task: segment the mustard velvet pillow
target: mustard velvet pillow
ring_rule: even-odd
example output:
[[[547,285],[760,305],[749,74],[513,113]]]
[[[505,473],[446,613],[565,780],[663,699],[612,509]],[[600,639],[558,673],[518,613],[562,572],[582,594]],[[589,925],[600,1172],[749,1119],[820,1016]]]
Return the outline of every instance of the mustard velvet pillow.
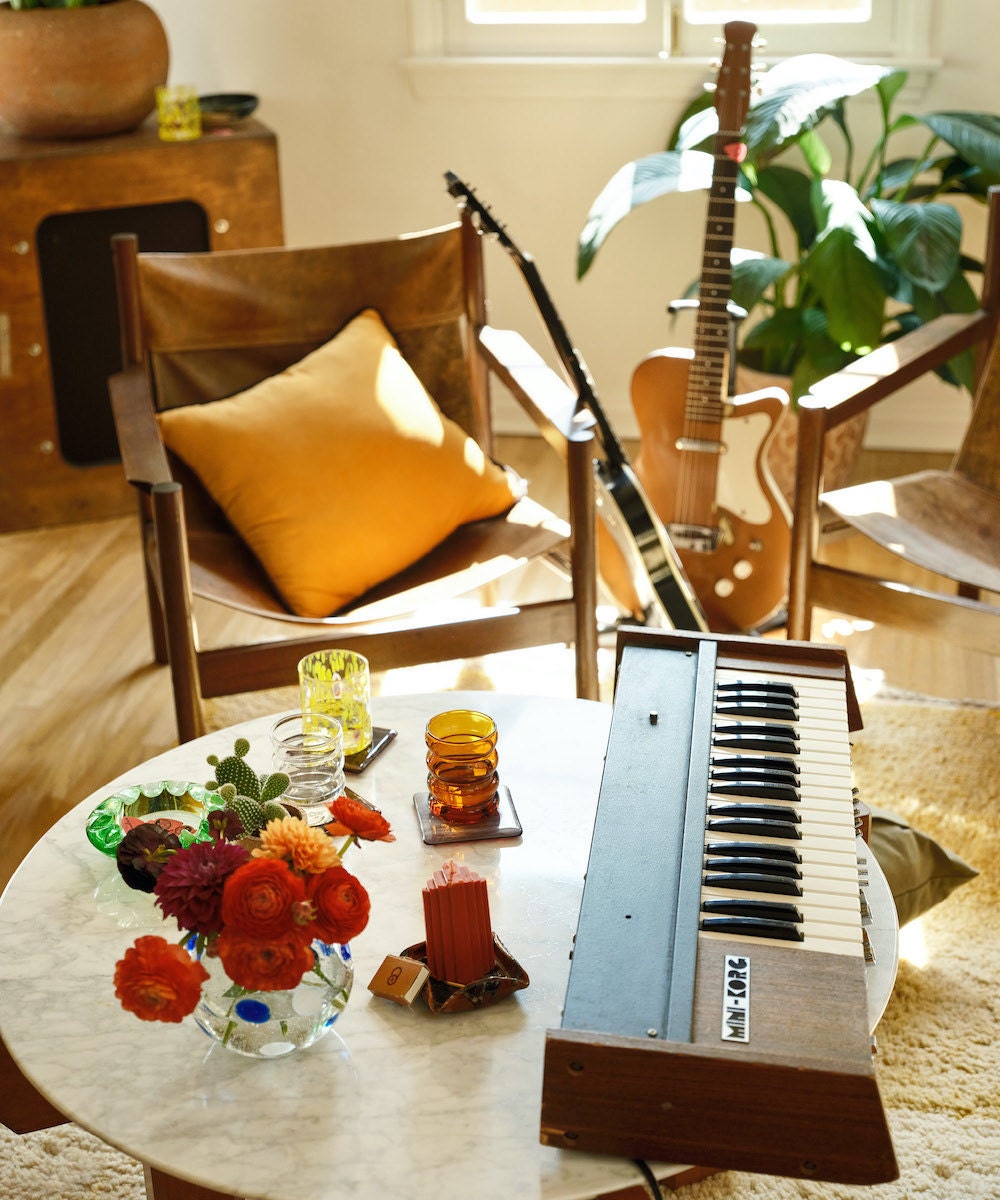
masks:
[[[462,524],[506,512],[516,498],[508,477],[455,422],[443,415],[401,354],[377,311],[362,311],[329,342],[279,374],[231,398],[159,413],[163,440],[197,475],[257,557],[291,611],[303,617],[325,617],[423,556]]]

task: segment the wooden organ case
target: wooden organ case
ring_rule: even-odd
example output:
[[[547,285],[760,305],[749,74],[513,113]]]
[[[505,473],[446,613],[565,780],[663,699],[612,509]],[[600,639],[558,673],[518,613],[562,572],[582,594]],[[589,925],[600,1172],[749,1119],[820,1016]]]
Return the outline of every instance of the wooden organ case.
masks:
[[[540,1140],[552,1146],[635,1158],[867,1185],[896,1178],[898,1171],[875,1076],[868,1008],[864,845],[856,835],[849,734],[862,723],[845,654],[840,648],[753,638],[624,629],[619,636],[614,712],[561,1025],[546,1035]]]

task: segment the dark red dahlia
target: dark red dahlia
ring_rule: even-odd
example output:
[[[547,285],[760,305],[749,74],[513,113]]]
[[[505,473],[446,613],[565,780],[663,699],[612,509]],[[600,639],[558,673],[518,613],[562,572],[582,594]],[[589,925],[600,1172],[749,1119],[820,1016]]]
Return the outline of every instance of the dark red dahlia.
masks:
[[[215,840],[204,843],[196,843],[174,855],[161,871],[155,887],[156,903],[166,916],[175,917],[181,929],[206,935],[218,933],[222,928],[221,906],[224,883],[231,873],[250,859],[249,851],[239,844]]]

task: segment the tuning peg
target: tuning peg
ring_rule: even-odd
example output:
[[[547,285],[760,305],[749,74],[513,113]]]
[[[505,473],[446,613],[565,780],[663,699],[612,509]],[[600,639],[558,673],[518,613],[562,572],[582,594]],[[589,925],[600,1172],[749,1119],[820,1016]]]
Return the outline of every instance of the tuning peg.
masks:
[[[717,90],[717,86],[715,82],[707,82],[703,84],[703,89],[708,93],[712,94]]]

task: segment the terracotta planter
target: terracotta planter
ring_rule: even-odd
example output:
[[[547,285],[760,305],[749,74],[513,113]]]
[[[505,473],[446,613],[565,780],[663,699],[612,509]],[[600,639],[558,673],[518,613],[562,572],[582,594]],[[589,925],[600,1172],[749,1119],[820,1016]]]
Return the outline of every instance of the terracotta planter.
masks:
[[[846,485],[861,449],[869,415],[865,412],[837,427],[826,437],[823,464],[823,491],[832,490]],[[777,486],[791,506],[793,498],[798,427],[797,411],[790,404],[779,424],[768,452],[768,464]],[[788,377],[774,375],[739,366],[737,370],[737,390],[740,395],[767,387],[779,387],[789,391]]]
[[[36,138],[85,138],[122,132],[136,127],[155,107],[155,87],[167,81],[169,50],[165,31],[157,14],[141,0],[114,0],[84,8],[12,10],[7,3],[0,4],[0,118],[22,136]]]

